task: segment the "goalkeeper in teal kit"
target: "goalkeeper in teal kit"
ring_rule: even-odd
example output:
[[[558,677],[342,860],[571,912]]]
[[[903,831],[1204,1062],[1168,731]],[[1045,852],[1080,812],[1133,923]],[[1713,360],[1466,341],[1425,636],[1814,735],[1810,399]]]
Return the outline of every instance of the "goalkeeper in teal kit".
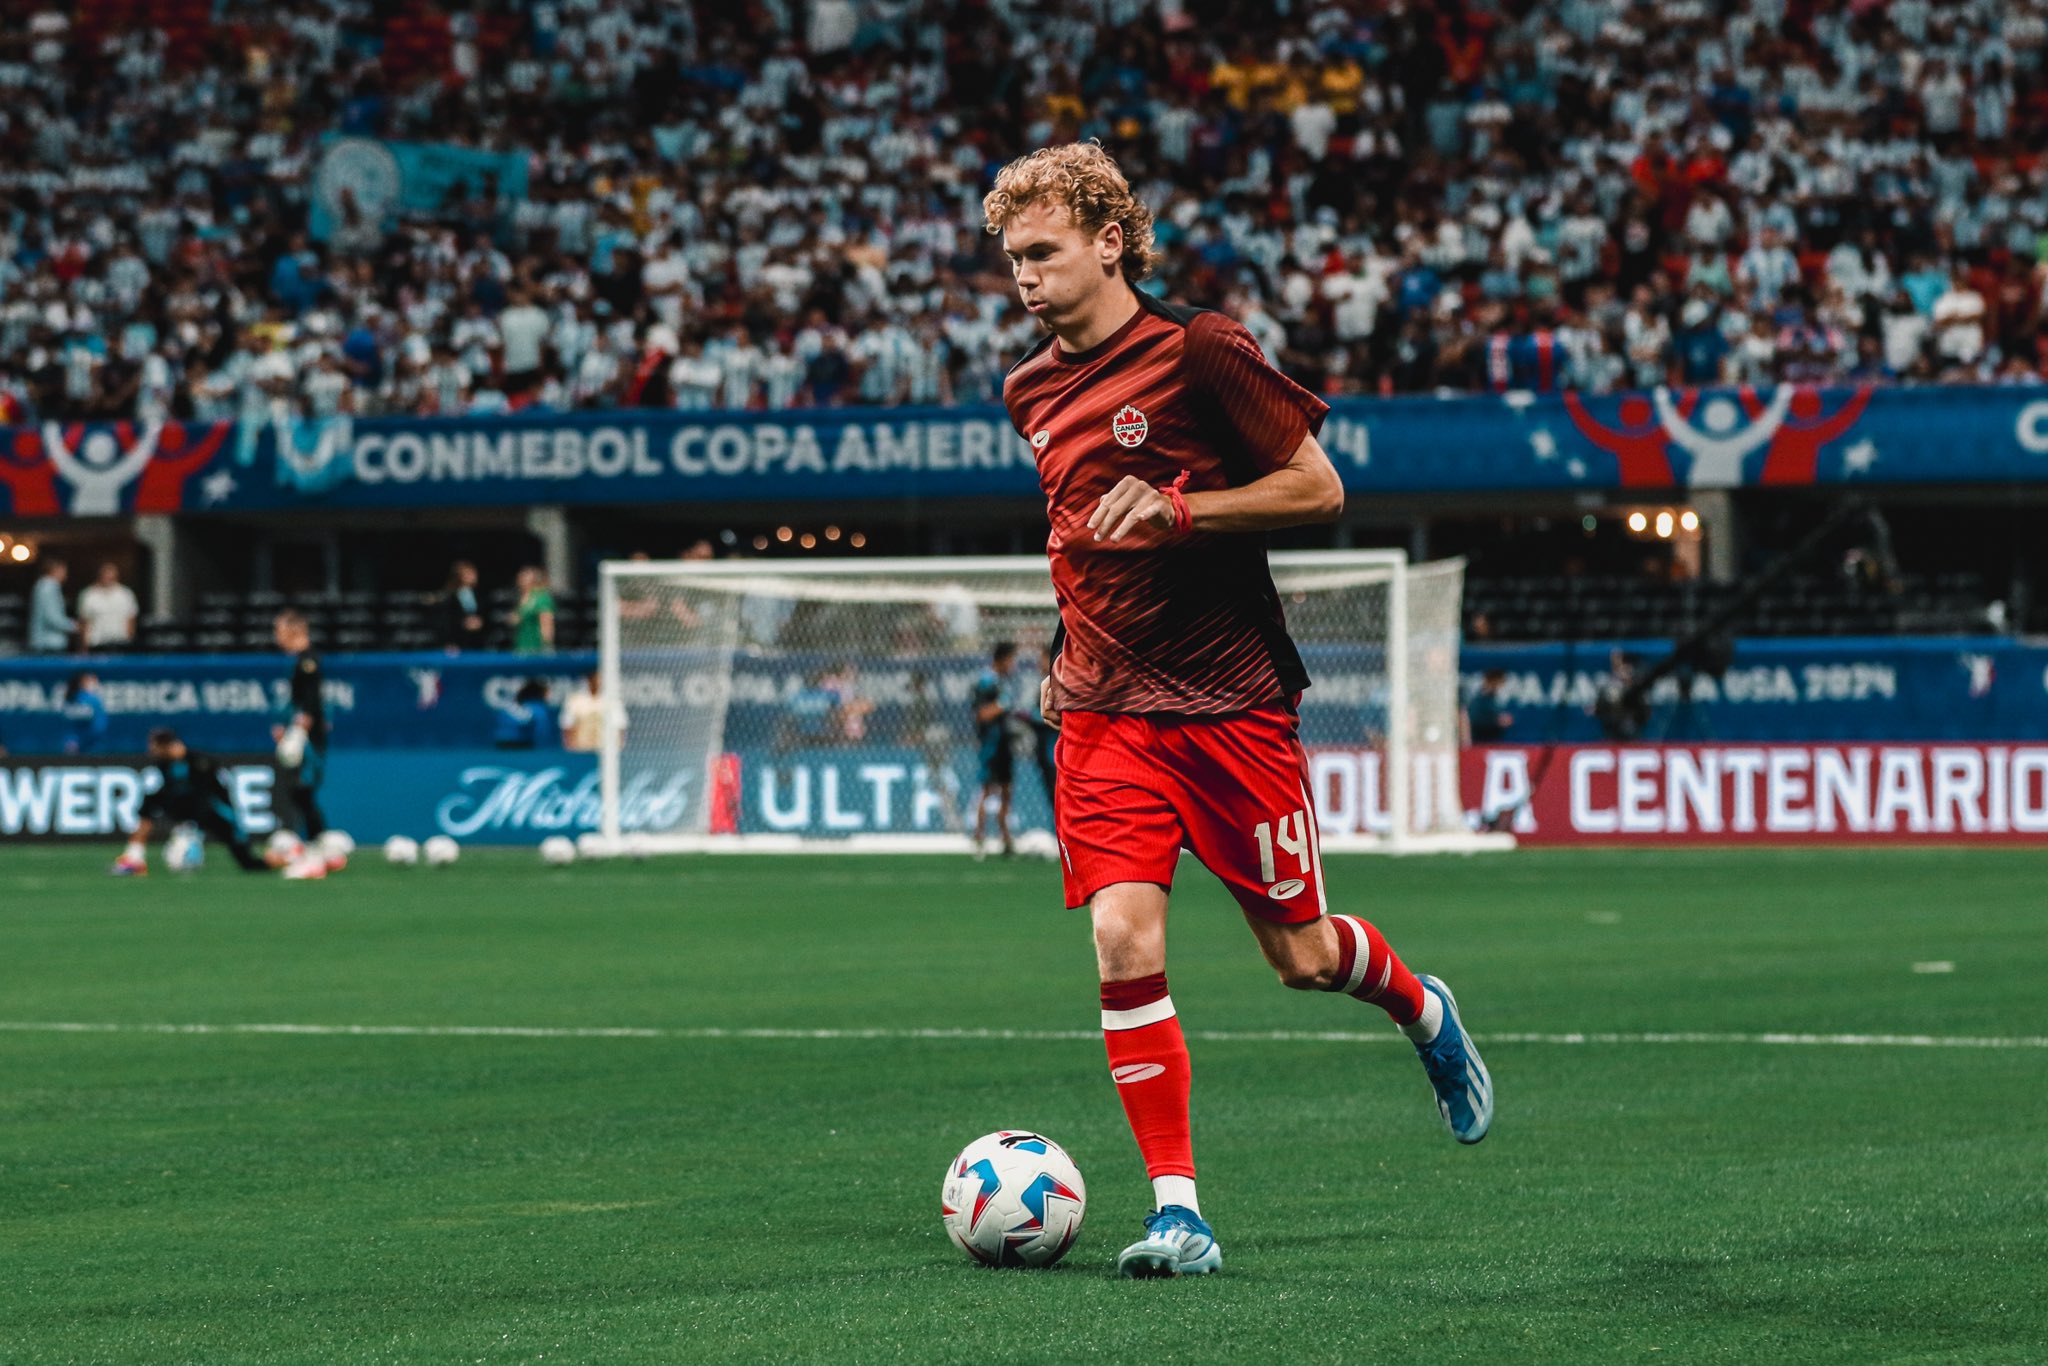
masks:
[[[979,784],[973,834],[975,857],[985,857],[985,830],[989,803],[993,798],[997,804],[997,824],[1003,856],[1014,856],[1011,814],[1015,764],[1015,745],[1022,722],[1015,698],[1017,646],[1005,640],[993,648],[990,667],[977,680],[973,702],[979,753]]]
[[[158,728],[149,735],[149,753],[159,782],[143,799],[136,831],[110,871],[117,876],[140,876],[148,873],[146,846],[154,833],[183,824],[195,825],[204,836],[226,847],[244,871],[266,871],[278,865],[255,851],[243,830],[215,758],[192,751],[170,728]]]

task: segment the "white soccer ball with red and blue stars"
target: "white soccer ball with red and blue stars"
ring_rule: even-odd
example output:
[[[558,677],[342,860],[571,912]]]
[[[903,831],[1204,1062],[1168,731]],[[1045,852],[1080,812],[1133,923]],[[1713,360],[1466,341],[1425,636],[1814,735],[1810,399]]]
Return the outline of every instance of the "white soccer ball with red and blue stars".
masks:
[[[1075,1162],[1057,1143],[1035,1132],[1002,1130],[971,1142],[949,1165],[942,1190],[942,1217],[951,1241],[976,1260],[988,1266],[1051,1267],[1071,1248],[1082,1227],[1086,1198],[1085,1184]]]

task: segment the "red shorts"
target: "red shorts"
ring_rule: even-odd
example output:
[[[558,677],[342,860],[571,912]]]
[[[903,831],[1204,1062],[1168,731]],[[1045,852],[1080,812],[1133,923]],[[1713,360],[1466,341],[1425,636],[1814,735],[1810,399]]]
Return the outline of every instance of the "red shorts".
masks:
[[[1147,882],[1170,888],[1183,846],[1224,882],[1247,913],[1275,923],[1313,922],[1324,913],[1323,875],[1294,708],[1280,701],[1249,711],[1221,716],[1066,712],[1057,747],[1057,826],[1068,906],[1085,906],[1100,889],[1119,882]]]

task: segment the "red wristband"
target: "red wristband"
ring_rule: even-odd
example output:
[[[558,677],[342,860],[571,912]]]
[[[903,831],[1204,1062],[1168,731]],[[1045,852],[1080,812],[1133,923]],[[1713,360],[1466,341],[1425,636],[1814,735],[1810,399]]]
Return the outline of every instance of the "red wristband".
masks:
[[[1190,476],[1190,470],[1183,469],[1175,480],[1161,490],[1171,503],[1174,513],[1174,533],[1187,534],[1192,528],[1192,515],[1184,497],[1183,490]]]

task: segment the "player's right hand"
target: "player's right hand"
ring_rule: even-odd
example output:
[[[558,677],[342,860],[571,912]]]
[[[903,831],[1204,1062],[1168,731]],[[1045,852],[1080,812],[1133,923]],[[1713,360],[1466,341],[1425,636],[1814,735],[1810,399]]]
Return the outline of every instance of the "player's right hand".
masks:
[[[1051,707],[1051,680],[1049,676],[1041,679],[1039,690],[1040,714],[1046,724],[1054,728],[1060,728],[1060,714]]]
[[[1102,496],[1087,523],[1096,540],[1120,541],[1133,529],[1148,525],[1160,531],[1171,531],[1175,525],[1174,504],[1167,494],[1134,476],[1125,475],[1108,494]]]

